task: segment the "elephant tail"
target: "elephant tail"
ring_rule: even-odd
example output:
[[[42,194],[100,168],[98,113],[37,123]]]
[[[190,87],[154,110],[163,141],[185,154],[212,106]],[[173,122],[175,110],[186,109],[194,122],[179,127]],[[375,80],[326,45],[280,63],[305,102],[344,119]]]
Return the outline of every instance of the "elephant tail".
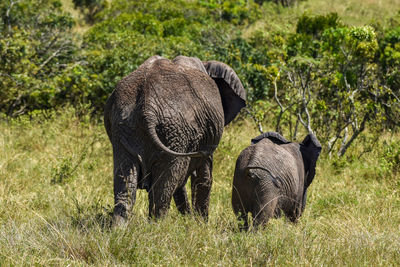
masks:
[[[142,158],[140,154],[139,154],[135,151],[134,147],[131,146],[126,138],[122,135],[120,139],[120,142],[132,157],[137,159],[140,169],[141,177],[138,177],[137,181],[138,183],[138,187],[141,189],[146,189],[147,191],[150,189],[150,185],[148,179],[145,179],[146,172],[146,168]]]
[[[151,138],[157,147],[165,153],[166,153],[173,156],[180,157],[188,157],[197,158],[206,157],[210,156],[213,153],[209,151],[201,151],[184,153],[178,152],[172,150],[162,143],[156,131],[155,126],[153,123],[148,123],[148,131]]]
[[[261,170],[267,172],[269,177],[272,181],[275,186],[279,188],[282,187],[282,179],[278,176],[274,176],[271,172],[271,171],[265,168],[258,166],[248,166],[246,169],[246,175],[247,177],[251,177],[250,173],[252,172],[250,171],[256,169]]]

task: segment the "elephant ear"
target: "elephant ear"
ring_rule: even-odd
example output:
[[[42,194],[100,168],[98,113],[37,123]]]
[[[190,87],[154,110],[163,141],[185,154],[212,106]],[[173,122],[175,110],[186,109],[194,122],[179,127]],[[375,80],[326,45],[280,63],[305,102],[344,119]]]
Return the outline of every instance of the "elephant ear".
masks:
[[[246,92],[239,78],[232,68],[225,64],[221,62],[215,61],[207,61],[202,63],[203,64],[208,74],[216,83],[219,89],[221,97],[224,113],[225,125],[229,124],[237,115],[242,108],[246,106]]]
[[[278,145],[292,143],[283,137],[283,136],[276,132],[266,132],[252,139],[251,142],[252,144],[256,144],[257,143],[263,139],[266,138],[270,139],[273,143],[278,144]]]
[[[322,147],[320,143],[314,134],[308,134],[305,138],[301,144],[307,147],[308,147],[321,151]]]
[[[304,177],[306,178],[305,183],[305,188],[306,188],[310,185],[314,178],[315,174],[316,163],[320,154],[322,147],[315,135],[311,134],[310,134],[305,137],[305,138],[301,144],[300,142],[300,151],[302,155],[303,159],[304,167],[306,176]]]

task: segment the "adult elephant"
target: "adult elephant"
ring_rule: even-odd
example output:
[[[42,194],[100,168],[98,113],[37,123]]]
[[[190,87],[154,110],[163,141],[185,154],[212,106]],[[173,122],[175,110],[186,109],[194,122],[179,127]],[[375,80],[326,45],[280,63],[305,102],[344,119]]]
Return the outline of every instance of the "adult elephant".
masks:
[[[144,62],[138,69],[122,79],[107,100],[104,116],[104,124],[113,148],[114,172],[114,202],[113,223],[118,224],[124,221],[135,202],[137,189],[147,189],[149,199],[149,217],[162,217],[169,208],[172,196],[180,213],[189,213],[191,209],[187,197],[185,185],[191,175],[192,205],[195,211],[207,218],[212,179],[212,156],[221,138],[224,126],[231,122],[245,105],[246,94],[242,84],[234,71],[224,63],[213,61],[202,62],[198,58],[179,56],[171,61],[159,56],[153,56]]]
[[[296,222],[304,210],[306,203],[307,190],[314,178],[315,174],[316,163],[321,150],[321,146],[315,135],[311,134],[307,135],[301,143],[296,143],[290,142],[278,133],[272,132],[268,132],[252,139],[252,144],[241,152],[236,163],[236,167],[233,181],[232,198],[232,206],[237,218],[245,224],[239,228],[247,230],[248,226],[247,216],[249,212],[252,214],[254,226],[265,225],[272,216],[279,217],[282,210],[292,222]]]

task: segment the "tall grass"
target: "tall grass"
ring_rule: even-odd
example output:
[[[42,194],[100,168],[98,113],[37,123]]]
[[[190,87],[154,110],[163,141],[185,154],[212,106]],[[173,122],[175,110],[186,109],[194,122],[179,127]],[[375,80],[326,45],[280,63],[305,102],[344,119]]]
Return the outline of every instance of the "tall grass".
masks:
[[[317,175],[310,189],[306,210],[298,224],[293,224],[284,219],[271,220],[267,227],[259,231],[246,233],[238,231],[230,203],[231,187],[235,161],[239,153],[257,133],[251,121],[240,120],[227,127],[215,156],[213,185],[210,208],[210,217],[207,223],[193,216],[180,216],[173,204],[166,218],[156,222],[147,220],[147,196],[143,190],[139,191],[132,218],[126,227],[113,230],[109,226],[113,202],[112,183],[112,152],[101,122],[91,120],[88,115],[78,113],[75,109],[67,108],[57,111],[23,117],[9,121],[1,120],[0,128],[0,266],[17,265],[95,265],[99,266],[132,265],[142,266],[151,265],[171,266],[180,265],[210,266],[265,265],[353,265],[357,266],[400,265],[400,177],[382,157],[384,143],[388,146],[400,141],[399,135],[384,134],[377,146],[378,150],[356,159],[362,149],[355,146],[346,159],[333,159],[323,156],[318,163]]]

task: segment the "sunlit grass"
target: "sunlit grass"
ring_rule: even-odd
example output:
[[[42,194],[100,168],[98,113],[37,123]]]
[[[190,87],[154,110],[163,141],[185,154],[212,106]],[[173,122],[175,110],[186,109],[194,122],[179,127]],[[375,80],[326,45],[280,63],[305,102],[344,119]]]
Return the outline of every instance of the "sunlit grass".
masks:
[[[354,0],[334,0],[330,1],[312,0],[305,0],[303,1],[298,1],[294,6],[287,8],[275,4],[271,1],[265,1],[262,8],[260,8],[261,16],[256,22],[246,26],[243,30],[243,37],[248,38],[252,36],[256,31],[260,31],[264,34],[269,34],[277,32],[295,32],[296,24],[300,16],[306,14],[310,16],[323,15],[331,13],[337,13],[341,22],[347,25],[354,26],[374,25],[378,24],[384,26],[394,17],[400,12],[400,0],[370,0],[366,1]]]
[[[226,128],[222,141],[215,155],[214,168],[214,179],[210,208],[210,217],[207,223],[193,216],[180,216],[173,204],[167,217],[157,222],[149,222],[147,218],[147,195],[145,191],[139,191],[132,218],[126,228],[114,229],[109,228],[113,197],[112,188],[112,158],[111,147],[101,123],[84,116],[78,119],[73,108],[67,108],[58,112],[47,113],[47,119],[40,115],[0,123],[0,257],[0,265],[73,265],[90,264],[103,266],[128,265],[193,265],[197,266],[278,265],[363,265],[368,266],[400,264],[400,189],[399,174],[383,173],[379,163],[379,152],[373,152],[362,156],[361,160],[350,160],[362,150],[356,147],[349,152],[349,160],[331,159],[324,155],[318,163],[317,175],[310,189],[307,207],[299,223],[295,225],[283,219],[271,220],[266,228],[257,232],[244,233],[238,231],[230,202],[232,178],[236,159],[241,150],[249,144],[251,138],[258,134],[251,121],[238,121]],[[384,135],[384,139],[398,142],[399,136]]]
[[[400,0],[368,0],[364,1],[354,0],[334,0],[328,1],[310,0],[300,2],[298,8],[300,12],[309,12],[312,14],[325,14],[331,12],[337,13],[343,22],[350,25],[359,26],[378,22],[382,24],[386,22],[385,19],[392,17],[400,11]]]

